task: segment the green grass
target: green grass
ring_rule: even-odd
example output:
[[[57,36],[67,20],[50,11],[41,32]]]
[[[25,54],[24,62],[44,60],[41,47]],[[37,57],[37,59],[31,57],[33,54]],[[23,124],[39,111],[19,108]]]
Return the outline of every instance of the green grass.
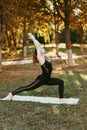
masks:
[[[52,74],[53,77],[59,77],[63,79],[65,83],[65,94],[64,92],[65,97],[73,97],[81,99],[77,105],[59,105],[45,104],[30,102],[21,102],[11,101],[13,102],[7,101],[0,101],[0,130],[86,130],[87,128],[87,88],[86,90],[87,84],[87,59],[83,59],[85,61],[80,63],[81,59],[79,62],[80,65],[73,68],[69,68],[65,66],[63,66],[57,62],[53,62],[53,66],[54,70]],[[19,65],[7,66],[3,66],[3,71],[0,75],[0,98],[4,97],[11,91],[21,86],[23,86],[30,83],[30,82],[34,81],[35,77],[41,72],[39,67],[38,65],[34,66],[31,64],[27,64],[29,65]],[[45,86],[45,85],[35,90],[28,92],[23,92],[19,94],[23,95],[46,96],[57,97],[58,97],[57,86]]]

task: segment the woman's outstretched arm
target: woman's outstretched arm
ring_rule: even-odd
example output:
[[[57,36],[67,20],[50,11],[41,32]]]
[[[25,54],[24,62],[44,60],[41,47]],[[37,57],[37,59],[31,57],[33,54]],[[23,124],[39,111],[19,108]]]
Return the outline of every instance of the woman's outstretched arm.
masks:
[[[36,39],[32,33],[28,33],[29,38],[33,40],[35,47],[37,50],[38,52],[38,50],[42,52],[40,53],[45,53],[45,51],[40,42]]]
[[[32,33],[28,33],[30,39],[32,39],[34,43],[35,47],[37,51],[37,57],[40,64],[41,66],[45,61],[45,57],[44,53],[45,55],[45,50],[44,49],[41,45],[39,41],[34,37]]]

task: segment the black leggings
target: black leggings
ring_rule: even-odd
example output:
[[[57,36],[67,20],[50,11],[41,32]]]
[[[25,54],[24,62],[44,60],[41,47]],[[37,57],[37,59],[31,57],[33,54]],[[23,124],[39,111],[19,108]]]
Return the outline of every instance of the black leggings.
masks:
[[[59,98],[63,98],[64,88],[64,81],[60,79],[56,78],[49,78],[49,80],[48,81],[42,80],[39,78],[37,78],[34,82],[26,86],[22,87],[21,87],[13,91],[12,94],[14,95],[23,91],[26,91],[33,90],[37,88],[38,88],[43,85],[59,85],[58,89],[59,93]]]

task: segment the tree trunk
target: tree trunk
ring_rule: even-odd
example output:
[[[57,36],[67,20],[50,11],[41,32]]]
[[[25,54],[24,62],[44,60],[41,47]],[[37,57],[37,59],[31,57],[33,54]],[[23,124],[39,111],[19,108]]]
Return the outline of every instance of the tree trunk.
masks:
[[[0,73],[2,70],[2,53],[1,50],[2,52],[1,46],[1,42],[0,44]]]
[[[23,54],[24,58],[27,57],[27,51],[26,38],[26,20],[24,18],[24,24],[23,37]]]
[[[55,25],[55,37],[56,49],[56,54],[59,58],[59,49],[58,44],[59,46],[59,42],[58,29],[58,25]]]
[[[79,29],[80,41],[81,49],[80,50],[83,55],[84,50],[83,47],[83,30],[82,23],[80,23],[81,27],[80,25]]]
[[[2,70],[2,45],[3,33],[3,19],[1,14],[0,17],[0,73]]]
[[[81,54],[83,54],[84,50],[83,44],[81,42]]]
[[[23,54],[24,58],[27,57],[27,46],[25,46],[23,47],[24,53],[23,52],[24,56]]]
[[[17,49],[17,44],[16,40],[13,29],[11,29],[12,38],[14,43],[14,51],[18,50]]]
[[[66,25],[65,23],[65,32],[66,46],[68,58],[68,65],[69,67],[73,67],[74,66],[74,62],[72,56],[72,50],[71,45],[70,34],[69,25]]]
[[[5,32],[7,39],[8,46],[9,50],[9,54],[10,53],[12,49],[11,48],[11,36],[8,36],[7,30],[7,28]]]

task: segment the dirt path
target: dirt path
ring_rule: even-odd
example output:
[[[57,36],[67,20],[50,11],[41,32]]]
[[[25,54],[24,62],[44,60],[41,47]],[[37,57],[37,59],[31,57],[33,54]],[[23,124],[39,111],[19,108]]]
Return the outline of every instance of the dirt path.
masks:
[[[18,61],[10,61],[2,62],[2,65],[12,65],[23,64],[27,64],[32,63],[32,60],[20,60]],[[65,60],[67,60],[67,55],[64,55],[64,56],[57,58],[59,57],[55,58],[51,58],[52,61],[57,60],[62,60],[60,59]],[[87,55],[73,55],[73,59],[84,58],[86,58],[87,56]]]

